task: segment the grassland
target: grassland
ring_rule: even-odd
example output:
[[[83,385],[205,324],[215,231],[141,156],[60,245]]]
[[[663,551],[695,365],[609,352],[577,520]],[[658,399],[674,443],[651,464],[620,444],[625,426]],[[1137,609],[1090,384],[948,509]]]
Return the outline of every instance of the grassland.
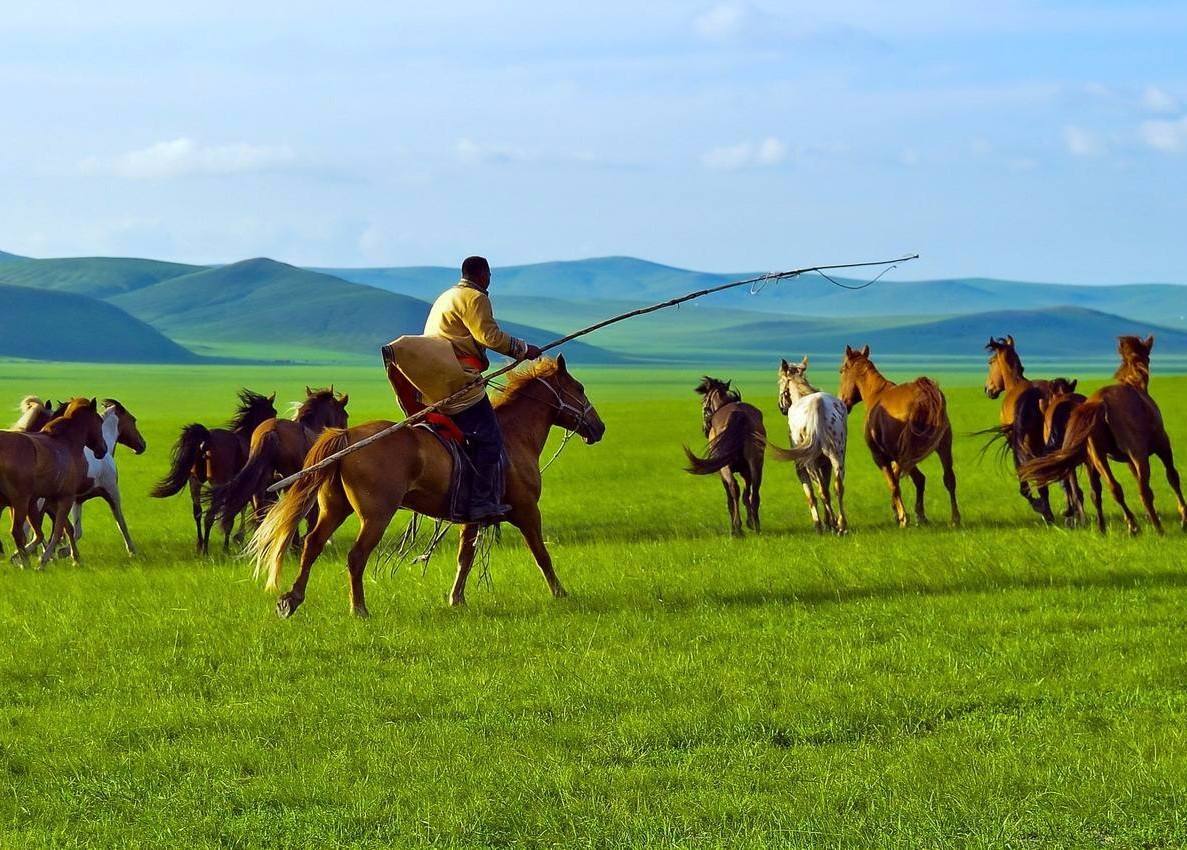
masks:
[[[929,475],[931,527],[893,529],[885,490],[859,440],[851,450],[848,539],[815,536],[788,467],[768,464],[762,535],[729,540],[720,484],[681,472],[680,444],[701,445],[694,369],[579,371],[610,430],[598,447],[572,445],[546,475],[545,527],[568,599],[554,603],[513,531],[494,550],[489,586],[474,580],[465,611],[443,604],[452,574],[449,551],[420,567],[372,569],[368,586],[371,621],[349,618],[342,562],[351,534],[343,532],[313,574],[308,601],[295,619],[282,623],[240,559],[194,557],[188,503],[146,498],[181,423],[223,419],[240,384],[295,400],[305,385],[333,383],[351,394],[352,422],[393,415],[379,370],[350,367],[116,367],[0,362],[0,402],[14,404],[24,393],[115,395],[139,416],[149,453],[119,456],[131,528],[143,554],[128,560],[103,507],[88,505],[81,569],[57,562],[44,572],[0,570],[0,846],[310,847],[315,846],[1178,847],[1187,843],[1187,656],[1184,652],[1187,535],[1125,537],[1112,506],[1110,535],[1040,528],[1000,466],[978,458],[978,441],[958,439],[957,464],[966,528],[948,529],[938,474]],[[997,406],[980,395],[980,373],[943,373],[958,433],[995,423]],[[1153,384],[1181,453],[1187,456],[1187,379],[1158,377]],[[766,411],[769,430],[781,433],[770,371],[717,368]],[[1160,476],[1157,501],[1169,520],[1173,503]],[[832,387],[836,374],[820,362],[815,378]]]

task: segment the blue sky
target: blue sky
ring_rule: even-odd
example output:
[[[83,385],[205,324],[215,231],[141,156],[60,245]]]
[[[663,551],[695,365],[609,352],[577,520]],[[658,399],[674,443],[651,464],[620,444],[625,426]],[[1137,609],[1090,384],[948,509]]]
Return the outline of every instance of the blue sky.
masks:
[[[1179,2],[873,2],[651,2],[231,3],[215,0],[201,4],[43,2],[6,10],[0,38],[1,249],[40,256],[119,254],[216,263],[261,254],[307,265],[449,264],[477,251],[502,264],[620,254],[715,271],[763,270],[916,251],[924,255],[908,276],[977,275],[1076,282],[1187,281],[1187,4]]]

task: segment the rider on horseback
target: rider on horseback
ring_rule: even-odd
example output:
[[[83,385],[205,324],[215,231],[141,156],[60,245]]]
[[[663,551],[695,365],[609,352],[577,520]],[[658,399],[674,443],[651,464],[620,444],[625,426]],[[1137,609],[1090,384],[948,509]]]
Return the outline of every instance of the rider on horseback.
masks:
[[[487,290],[492,278],[487,259],[472,255],[463,262],[461,281],[437,297],[426,322],[423,335],[444,338],[451,343],[458,361],[470,379],[476,378],[489,367],[488,349],[517,360],[540,358],[541,348],[506,334],[496,322]],[[468,394],[453,405],[442,408],[441,412],[450,416],[465,436],[466,451],[474,470],[467,520],[474,522],[488,521],[503,515],[509,508],[503,502],[504,468],[504,450],[503,437],[492,405],[483,388],[473,395]]]

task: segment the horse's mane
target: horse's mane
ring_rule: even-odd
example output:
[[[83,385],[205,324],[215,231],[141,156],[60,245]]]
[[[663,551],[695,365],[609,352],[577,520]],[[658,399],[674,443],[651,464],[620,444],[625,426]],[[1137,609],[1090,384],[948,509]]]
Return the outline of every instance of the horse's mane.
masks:
[[[516,395],[525,385],[534,380],[551,377],[557,373],[559,365],[555,359],[544,357],[532,363],[522,365],[507,374],[504,379],[504,386],[501,390],[496,400],[499,403],[506,402]]]
[[[70,422],[75,412],[90,405],[90,399],[79,397],[69,401],[61,415],[51,421],[43,427],[42,433],[50,434],[54,434],[69,426]]]
[[[1151,336],[1149,344],[1135,336],[1124,335],[1118,338],[1118,352],[1123,361],[1112,377],[1117,381],[1144,389],[1148,387],[1150,374],[1149,359],[1150,346],[1154,342]]]
[[[271,399],[248,389],[244,388],[238,392],[239,406],[236,412],[228,424],[228,430],[237,431],[248,426],[252,416],[260,413],[265,406],[275,412]]]
[[[108,410],[115,410],[116,414],[123,415],[127,414],[127,408],[120,402],[113,398],[106,398],[101,401],[105,411]]]
[[[30,395],[23,398],[18,409],[22,414],[13,426],[13,430],[26,430],[30,424],[40,415],[52,412],[48,404],[42,401],[38,396]]]
[[[742,398],[740,391],[731,388],[731,381],[724,381],[705,375],[695,389],[696,393],[707,396],[715,392],[723,396],[725,403],[740,402]]]

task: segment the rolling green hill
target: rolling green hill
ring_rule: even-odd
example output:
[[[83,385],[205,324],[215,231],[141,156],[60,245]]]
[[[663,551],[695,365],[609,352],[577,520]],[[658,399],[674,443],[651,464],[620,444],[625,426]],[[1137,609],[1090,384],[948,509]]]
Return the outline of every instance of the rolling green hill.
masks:
[[[145,259],[92,257],[87,258],[35,259],[20,259],[0,265],[0,283],[49,290],[57,290],[106,299],[116,295],[153,285],[163,280],[196,271],[204,267]]]
[[[0,251],[0,263],[6,263],[26,260],[28,258],[2,251]]]
[[[111,298],[112,302],[179,341],[241,343],[272,346],[276,357],[287,357],[289,349],[317,349],[363,356],[375,356],[380,346],[398,335],[421,332],[430,307],[426,302],[267,259],[259,258],[179,276]],[[564,349],[581,362],[616,362],[619,356],[577,342]],[[535,340],[547,340],[560,334],[507,323],[508,332]]]
[[[72,293],[47,291],[0,284],[0,302],[4,307],[0,327],[0,356],[50,360],[134,363],[190,363],[199,361],[199,357],[164,336],[152,327],[108,303]]]

